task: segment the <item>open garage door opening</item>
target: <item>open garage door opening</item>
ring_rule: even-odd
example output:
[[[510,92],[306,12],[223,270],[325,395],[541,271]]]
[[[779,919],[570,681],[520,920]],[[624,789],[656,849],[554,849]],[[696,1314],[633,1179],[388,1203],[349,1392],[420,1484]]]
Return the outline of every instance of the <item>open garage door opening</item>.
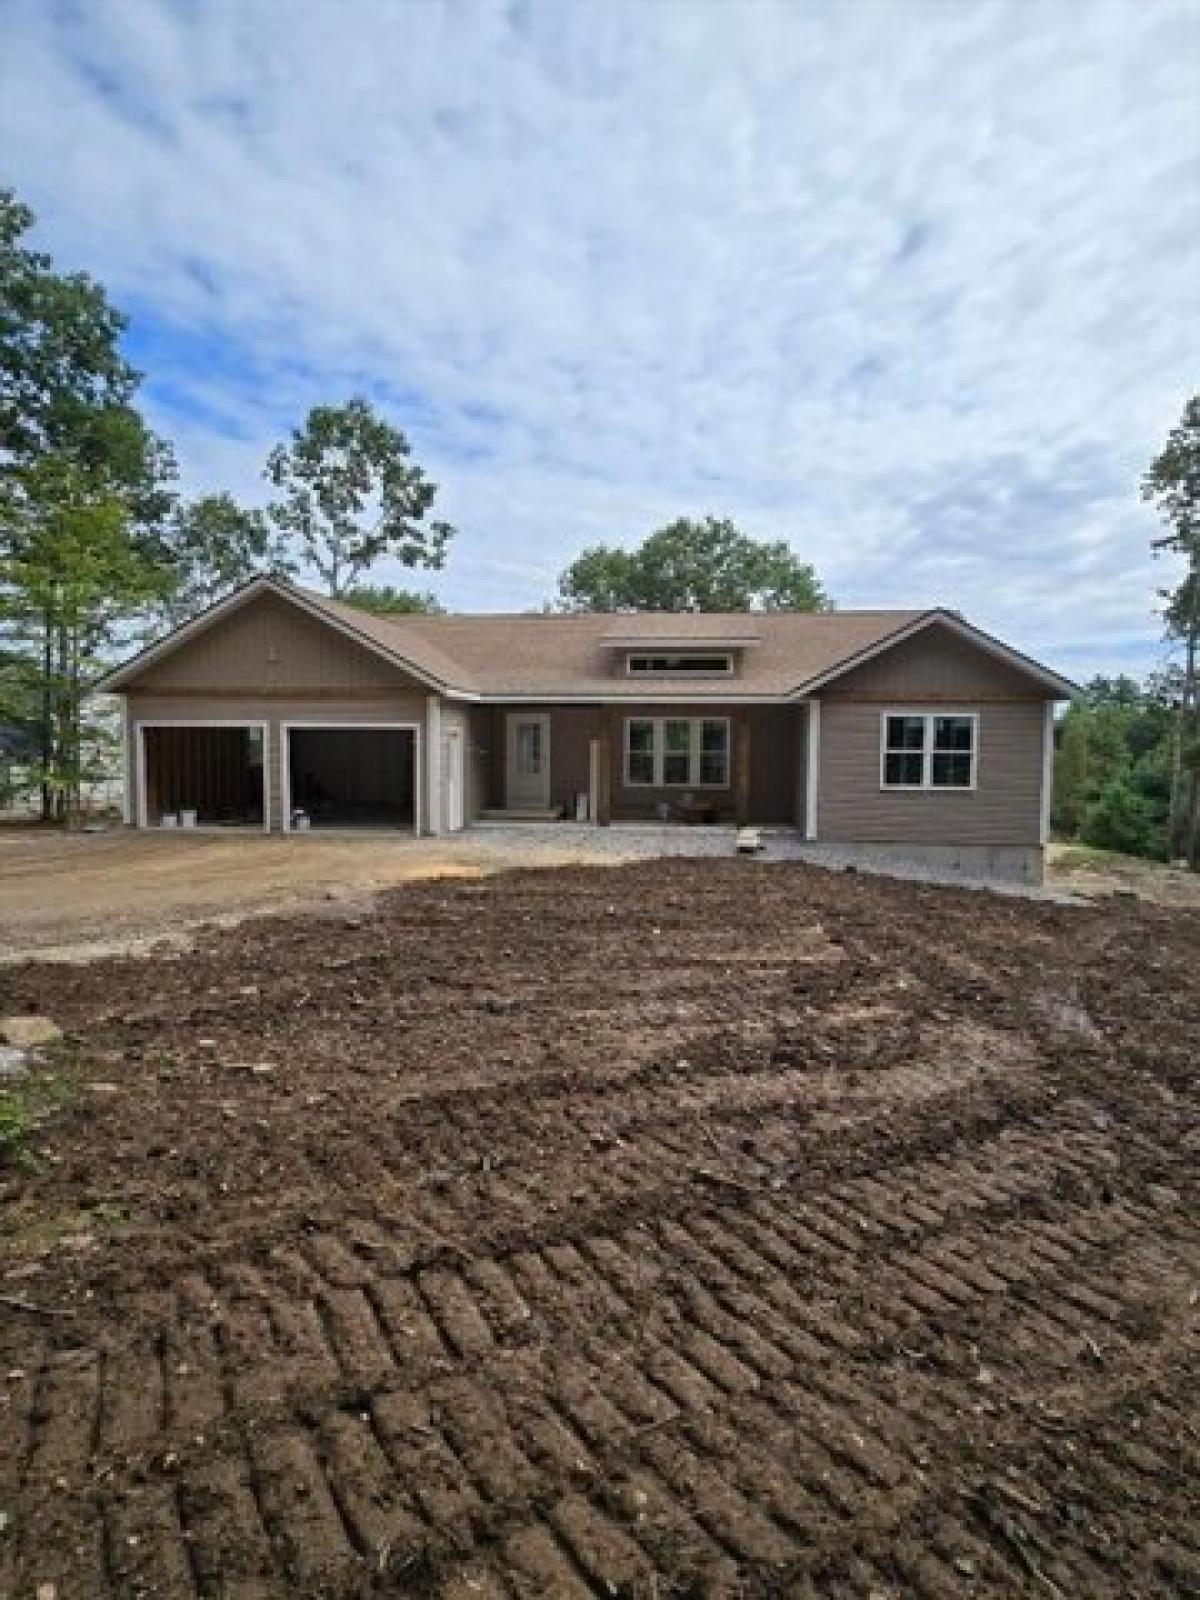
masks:
[[[265,828],[268,823],[266,785],[266,728],[260,724],[141,724],[141,773],[139,821],[149,827],[189,827]]]
[[[416,731],[408,727],[289,726],[285,730],[286,805],[285,820],[290,829],[414,829],[416,821],[417,766]]]

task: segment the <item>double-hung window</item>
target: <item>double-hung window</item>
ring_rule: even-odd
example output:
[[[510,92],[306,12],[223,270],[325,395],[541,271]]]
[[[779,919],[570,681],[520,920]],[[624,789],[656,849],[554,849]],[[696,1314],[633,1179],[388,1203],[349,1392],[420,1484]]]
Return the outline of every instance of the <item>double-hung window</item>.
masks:
[[[629,718],[625,725],[625,781],[628,786],[698,788],[729,787],[729,722],[727,718]]]
[[[978,714],[970,712],[939,713],[931,712],[888,711],[881,716],[880,782],[883,789],[930,790],[970,790],[975,788],[978,757]]]

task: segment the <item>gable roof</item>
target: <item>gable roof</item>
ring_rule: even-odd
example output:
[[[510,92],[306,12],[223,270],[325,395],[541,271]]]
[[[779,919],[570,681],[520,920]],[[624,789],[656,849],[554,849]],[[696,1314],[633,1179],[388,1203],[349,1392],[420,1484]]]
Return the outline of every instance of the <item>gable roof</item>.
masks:
[[[931,625],[945,626],[1035,680],[1054,698],[1071,697],[1076,686],[946,610],[867,610],[814,613],[552,613],[381,617],[272,577],[255,579],[108,673],[94,687],[105,692],[121,691],[149,667],[254,598],[268,593],[299,607],[430,688],[456,698],[480,700],[785,700],[803,697]],[[629,676],[613,671],[613,649],[715,647],[744,651],[742,670],[734,677]]]

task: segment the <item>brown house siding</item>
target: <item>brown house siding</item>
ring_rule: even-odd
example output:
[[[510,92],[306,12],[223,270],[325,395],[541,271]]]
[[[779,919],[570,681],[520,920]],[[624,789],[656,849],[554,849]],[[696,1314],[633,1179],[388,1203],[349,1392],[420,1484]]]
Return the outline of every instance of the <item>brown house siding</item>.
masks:
[[[404,674],[365,648],[288,603],[269,595],[249,602],[169,656],[148,665],[136,680],[136,692],[221,693],[245,696],[257,693],[286,693],[291,696],[352,692],[392,694],[406,682]]]
[[[663,788],[628,787],[624,783],[624,723],[630,717],[710,716],[730,718],[735,747],[740,719],[748,737],[749,816],[755,823],[788,824],[794,821],[799,760],[798,731],[803,713],[796,707],[667,704],[659,703],[495,706],[481,709],[483,788],[489,807],[502,808],[505,804],[506,718],[514,710],[550,716],[551,803],[573,816],[576,794],[589,792],[591,740],[609,740],[613,778],[614,820],[654,819],[661,804],[676,801],[686,790],[677,787]],[[733,762],[730,783],[720,788],[695,791],[713,798],[726,815],[734,811]]]
[[[943,627],[931,627],[829,684],[821,693],[822,703],[845,700],[900,702],[918,700],[931,704],[941,702],[1044,701],[1044,692],[1035,681]]]
[[[1036,681],[943,628],[932,628],[830,684],[821,694],[818,836],[822,841],[932,845],[1037,846],[1040,840],[1046,697]],[[880,718],[885,710],[935,708],[941,705],[978,713],[977,783],[974,791],[926,792],[883,790],[880,783]]]
[[[818,830],[821,841],[933,844],[1037,845],[1040,837],[1044,714],[1042,701],[980,704],[960,695],[954,704],[979,711],[977,786],[972,792],[881,790],[879,764],[881,704],[840,701],[825,702],[821,714]],[[920,707],[919,699],[899,703]]]

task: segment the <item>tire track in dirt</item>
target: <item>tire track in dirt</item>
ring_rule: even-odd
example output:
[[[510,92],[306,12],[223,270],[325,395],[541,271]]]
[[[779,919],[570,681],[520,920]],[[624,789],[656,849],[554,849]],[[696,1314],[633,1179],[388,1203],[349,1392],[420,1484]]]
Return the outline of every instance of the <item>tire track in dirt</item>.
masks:
[[[137,1013],[111,1014],[112,972],[89,1045],[144,1075],[148,1131],[97,1118],[56,1170],[29,1182],[33,1198],[79,1182],[124,1195],[136,1222],[104,1252],[46,1261],[37,1293],[72,1304],[71,1326],[0,1330],[15,1371],[0,1408],[0,1501],[19,1510],[0,1579],[113,1600],[128,1595],[853,1595],[1178,1594],[1200,1563],[1187,1512],[1196,1471],[1197,1275],[1194,1075],[1171,1033],[1154,1049],[1155,1026],[1192,1028],[1195,1008],[1179,997],[1188,944],[1167,920],[1068,923],[1063,912],[789,873],[670,866],[634,876],[637,900],[609,914],[622,874],[408,893],[338,942],[301,925],[221,940]],[[187,1132],[188,1182],[155,1186],[154,1166]],[[57,977],[31,972],[31,993],[52,1010]],[[460,974],[438,972],[437,949],[456,939]],[[274,1061],[262,1082],[239,1062]]]

